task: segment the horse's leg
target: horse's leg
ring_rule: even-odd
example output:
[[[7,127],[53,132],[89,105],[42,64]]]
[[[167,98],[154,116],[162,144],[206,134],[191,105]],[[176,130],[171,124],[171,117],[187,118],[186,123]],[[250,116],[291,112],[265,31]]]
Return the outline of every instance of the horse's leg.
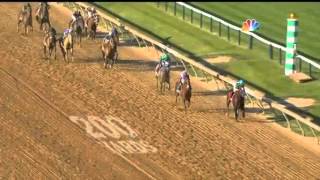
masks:
[[[85,36],[87,37],[87,41],[88,40],[90,36],[90,31],[88,35],[88,29],[89,28],[85,27]]]
[[[74,59],[73,52],[73,48],[70,49],[71,53],[71,60],[73,63]]]
[[[176,103],[177,105],[177,100],[179,95],[180,94],[176,93]]]
[[[56,45],[55,43],[54,50],[54,58],[56,61]]]
[[[239,108],[235,105],[234,107],[235,117],[236,121],[238,121],[238,112]]]
[[[156,77],[156,82],[157,88],[158,90],[158,85],[159,81],[158,83],[159,79],[158,81],[158,76],[154,76]]]
[[[245,118],[245,106],[243,101],[242,108],[241,107],[242,111],[242,117]]]
[[[106,68],[106,63],[105,54],[103,50],[101,50],[104,63],[104,68]]]
[[[176,103],[177,105],[177,101],[179,94],[178,92],[177,94],[177,89],[178,83],[176,83],[174,93],[175,91],[176,97]]]
[[[49,59],[51,59],[51,55],[52,55],[53,48],[50,48],[49,46]]]
[[[243,109],[242,112],[242,117],[245,118],[245,109]]]
[[[49,26],[49,28],[51,27],[51,23],[50,23],[50,20],[48,19],[47,23],[48,23]],[[49,18],[49,17],[48,17]]]
[[[33,32],[33,26],[31,22],[30,29],[31,27],[31,32]]]
[[[227,107],[227,115],[229,118],[229,110],[230,100],[229,95],[227,95],[227,99],[226,103]]]
[[[17,34],[19,32],[19,28],[20,22],[18,20],[17,27]]]
[[[106,55],[104,55],[104,66],[106,70],[107,68],[107,64],[108,66],[107,62],[108,64]]]
[[[115,60],[119,59],[118,58],[118,52],[116,50],[115,55]]]
[[[28,34],[26,32],[26,25],[24,25],[24,35]]]
[[[46,60],[46,45],[43,45],[44,57]]]
[[[66,51],[64,52],[66,52],[65,56],[66,58],[66,62],[69,63],[69,50],[67,48]]]

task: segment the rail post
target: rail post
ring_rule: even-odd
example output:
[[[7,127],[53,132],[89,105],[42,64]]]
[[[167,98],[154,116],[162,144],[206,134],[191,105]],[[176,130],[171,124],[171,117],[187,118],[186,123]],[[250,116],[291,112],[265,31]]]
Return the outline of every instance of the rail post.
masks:
[[[165,10],[167,13],[168,7],[168,2],[165,2]]]
[[[185,20],[185,7],[183,6],[182,5],[183,9],[183,20]]]
[[[204,15],[200,14],[200,28],[202,28],[203,24],[203,16]]]
[[[238,45],[240,45],[241,41],[241,32],[242,31],[238,30]]]
[[[273,47],[271,43],[269,46],[269,55],[270,59],[273,59]]]
[[[250,34],[249,39],[249,49],[252,49],[253,45],[253,38]]]
[[[193,10],[191,8],[191,13],[190,16],[191,16],[190,19],[192,25],[193,23]]]
[[[299,70],[301,73],[302,69],[302,62],[300,58],[299,60]]]
[[[282,51],[280,47],[279,52],[279,62],[281,66],[282,63]]]
[[[229,42],[230,40],[230,28],[231,27],[227,26],[227,36]]]
[[[219,22],[219,38],[221,35],[221,22]]]
[[[312,77],[312,66],[309,62],[309,76]]]

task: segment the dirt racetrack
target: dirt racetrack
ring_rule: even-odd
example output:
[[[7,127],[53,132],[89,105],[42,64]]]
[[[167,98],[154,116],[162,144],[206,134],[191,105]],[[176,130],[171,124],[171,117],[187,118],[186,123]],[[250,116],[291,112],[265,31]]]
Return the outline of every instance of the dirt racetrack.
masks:
[[[75,61],[69,64],[63,62],[60,51],[58,49],[58,59],[50,64],[42,58],[42,34],[38,29],[38,24],[34,21],[34,32],[27,37],[16,33],[16,17],[22,3],[0,3],[0,158],[0,179],[320,179],[320,153],[293,140],[276,129],[272,122],[258,118],[251,112],[242,124],[224,116],[225,103],[224,94],[218,91],[209,91],[200,81],[192,80],[194,94],[192,98],[191,109],[187,114],[175,105],[175,99],[172,92],[161,96],[155,89],[155,82],[153,70],[156,64],[152,50],[147,50],[142,54],[132,48],[120,48],[120,60],[113,70],[103,70],[99,48],[100,43],[85,41],[82,47],[75,47]],[[71,13],[52,6],[50,13],[52,24],[61,33],[66,26]],[[120,118],[122,123],[117,124],[128,131],[112,130],[110,116]],[[178,71],[172,73],[172,85],[176,78]],[[109,130],[100,128],[109,126]]]

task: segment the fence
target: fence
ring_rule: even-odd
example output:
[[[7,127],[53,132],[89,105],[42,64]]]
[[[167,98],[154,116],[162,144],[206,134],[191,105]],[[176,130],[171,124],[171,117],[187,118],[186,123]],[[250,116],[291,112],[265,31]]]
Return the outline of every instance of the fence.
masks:
[[[106,14],[106,9],[96,4],[92,3],[75,3],[63,3],[69,7],[69,8],[84,9],[89,6],[95,6],[100,17],[102,17],[101,24],[105,24],[105,26],[115,26],[121,29],[123,33],[125,33],[137,42],[139,46],[144,46],[148,47],[151,46],[162,51],[168,52],[175,61],[179,62],[196,76],[202,76],[208,81],[212,79],[216,82],[219,81],[223,82],[225,87],[227,89],[233,85],[236,80],[229,75],[221,74],[217,72],[190,58],[183,55],[177,51],[159,42],[148,36],[144,33],[136,29],[138,28],[133,26],[127,22],[120,22],[120,19],[112,17]],[[296,131],[300,131],[302,135],[309,135],[305,133],[305,128],[309,128],[312,136],[316,137],[319,144],[320,127],[313,123],[310,117],[304,117],[298,113],[294,112],[287,107],[272,100],[266,97],[264,93],[254,89],[248,86],[247,91],[248,95],[251,104],[255,104],[260,107],[263,112],[268,113],[273,113],[287,123],[287,127]],[[292,127],[292,121],[295,121],[297,127]],[[268,106],[269,108],[264,107]]]
[[[200,10],[186,3],[182,2],[157,2],[157,7],[161,8],[162,4],[165,11],[183,19],[184,21],[188,21],[192,24],[199,26],[200,29],[206,30],[212,33],[216,33],[220,37],[225,36],[227,40],[240,46],[246,44],[249,49],[253,49],[254,47],[258,49],[265,49],[268,54],[269,58],[272,60],[278,57],[279,64],[284,65],[286,47],[270,41],[252,32],[244,32],[241,27],[238,27],[220,18]],[[296,59],[296,70],[303,73],[307,74],[315,79],[320,79],[320,65],[314,61],[302,55],[297,54]],[[257,41],[253,41],[256,39]],[[278,51],[275,50],[278,49]]]

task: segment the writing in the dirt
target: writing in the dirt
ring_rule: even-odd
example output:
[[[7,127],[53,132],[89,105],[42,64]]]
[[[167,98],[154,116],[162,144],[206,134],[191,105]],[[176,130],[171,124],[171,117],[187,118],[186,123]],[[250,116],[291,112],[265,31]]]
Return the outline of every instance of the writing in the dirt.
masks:
[[[153,153],[157,152],[157,148],[154,147],[147,142],[142,140],[138,140],[138,135],[130,126],[120,119],[116,117],[110,116],[105,116],[105,119],[95,116],[80,117],[76,116],[69,116],[70,120],[78,125],[85,130],[88,134],[94,138],[101,144],[115,153],[125,154],[142,153]]]

